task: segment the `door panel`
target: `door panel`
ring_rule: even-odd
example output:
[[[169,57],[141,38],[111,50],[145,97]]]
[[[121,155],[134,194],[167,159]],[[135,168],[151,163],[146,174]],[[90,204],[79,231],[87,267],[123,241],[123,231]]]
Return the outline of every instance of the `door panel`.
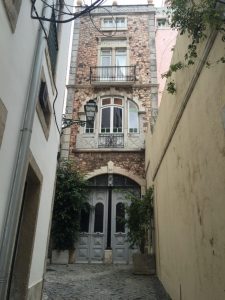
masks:
[[[76,263],[99,263],[103,261],[104,254],[104,250],[106,246],[106,238],[107,226],[106,222],[107,210],[107,190],[90,190],[89,202],[92,208],[91,208],[89,220],[89,231],[87,234],[86,232],[80,233],[80,238],[77,244],[76,249],[77,256],[76,257]]]
[[[90,234],[88,233],[81,233],[80,236],[79,242],[76,248],[76,253],[77,257],[76,258],[76,262],[81,263],[85,263],[89,262],[90,250],[90,246],[89,248],[90,242]]]
[[[119,226],[118,223],[118,217],[121,218],[123,214],[121,214],[121,206],[127,201],[124,199],[124,195],[122,192],[114,191],[113,189],[112,194],[112,236],[111,234],[112,243],[113,263],[128,263],[128,244],[126,240],[127,238],[127,230],[124,225]]]

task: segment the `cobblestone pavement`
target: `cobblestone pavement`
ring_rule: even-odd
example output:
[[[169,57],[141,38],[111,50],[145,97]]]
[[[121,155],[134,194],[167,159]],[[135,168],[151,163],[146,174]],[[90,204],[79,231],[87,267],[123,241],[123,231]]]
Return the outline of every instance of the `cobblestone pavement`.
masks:
[[[97,300],[137,300],[141,299],[156,300],[168,300],[170,299],[156,276],[144,276],[132,274],[132,267],[127,265],[116,265],[82,264],[76,264],[74,265],[51,265],[47,268],[47,272],[45,278],[43,300],[90,300],[88,299]]]

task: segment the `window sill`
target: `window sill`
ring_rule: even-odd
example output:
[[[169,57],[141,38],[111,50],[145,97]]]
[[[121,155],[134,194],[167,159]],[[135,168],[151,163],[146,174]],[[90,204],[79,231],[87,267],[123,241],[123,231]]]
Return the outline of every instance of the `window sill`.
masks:
[[[119,28],[113,27],[109,28],[101,28],[102,31],[126,31],[129,29],[126,27]]]

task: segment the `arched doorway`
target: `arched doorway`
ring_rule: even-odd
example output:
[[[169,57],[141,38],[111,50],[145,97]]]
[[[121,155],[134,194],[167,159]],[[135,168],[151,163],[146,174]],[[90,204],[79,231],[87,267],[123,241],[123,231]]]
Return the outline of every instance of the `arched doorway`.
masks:
[[[112,250],[112,263],[129,263],[129,246],[127,242],[127,229],[122,221],[125,217],[126,192],[136,193],[140,194],[140,186],[130,178],[116,174],[104,174],[92,178],[88,180],[90,189],[89,198],[90,210],[83,211],[81,217],[81,227],[80,238],[76,248],[76,262],[81,263],[101,263],[103,262],[105,250]]]

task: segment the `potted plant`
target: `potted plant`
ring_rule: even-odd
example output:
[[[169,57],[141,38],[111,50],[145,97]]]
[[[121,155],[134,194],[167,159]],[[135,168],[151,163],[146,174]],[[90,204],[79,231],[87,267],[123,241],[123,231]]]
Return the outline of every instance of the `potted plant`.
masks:
[[[73,166],[71,162],[64,162],[57,168],[56,179],[56,186],[55,199],[53,211],[52,226],[51,234],[53,251],[52,254],[52,262],[57,263],[73,263],[75,259],[75,244],[79,236],[81,209],[87,209],[87,184],[84,178]]]
[[[133,265],[135,274],[155,274],[155,256],[153,253],[153,218],[154,214],[153,203],[153,188],[151,187],[147,189],[146,194],[142,198],[134,193],[129,193],[127,197],[129,201],[125,208],[126,214],[125,222],[128,229],[128,241],[131,248],[138,247],[140,252],[133,254]]]

